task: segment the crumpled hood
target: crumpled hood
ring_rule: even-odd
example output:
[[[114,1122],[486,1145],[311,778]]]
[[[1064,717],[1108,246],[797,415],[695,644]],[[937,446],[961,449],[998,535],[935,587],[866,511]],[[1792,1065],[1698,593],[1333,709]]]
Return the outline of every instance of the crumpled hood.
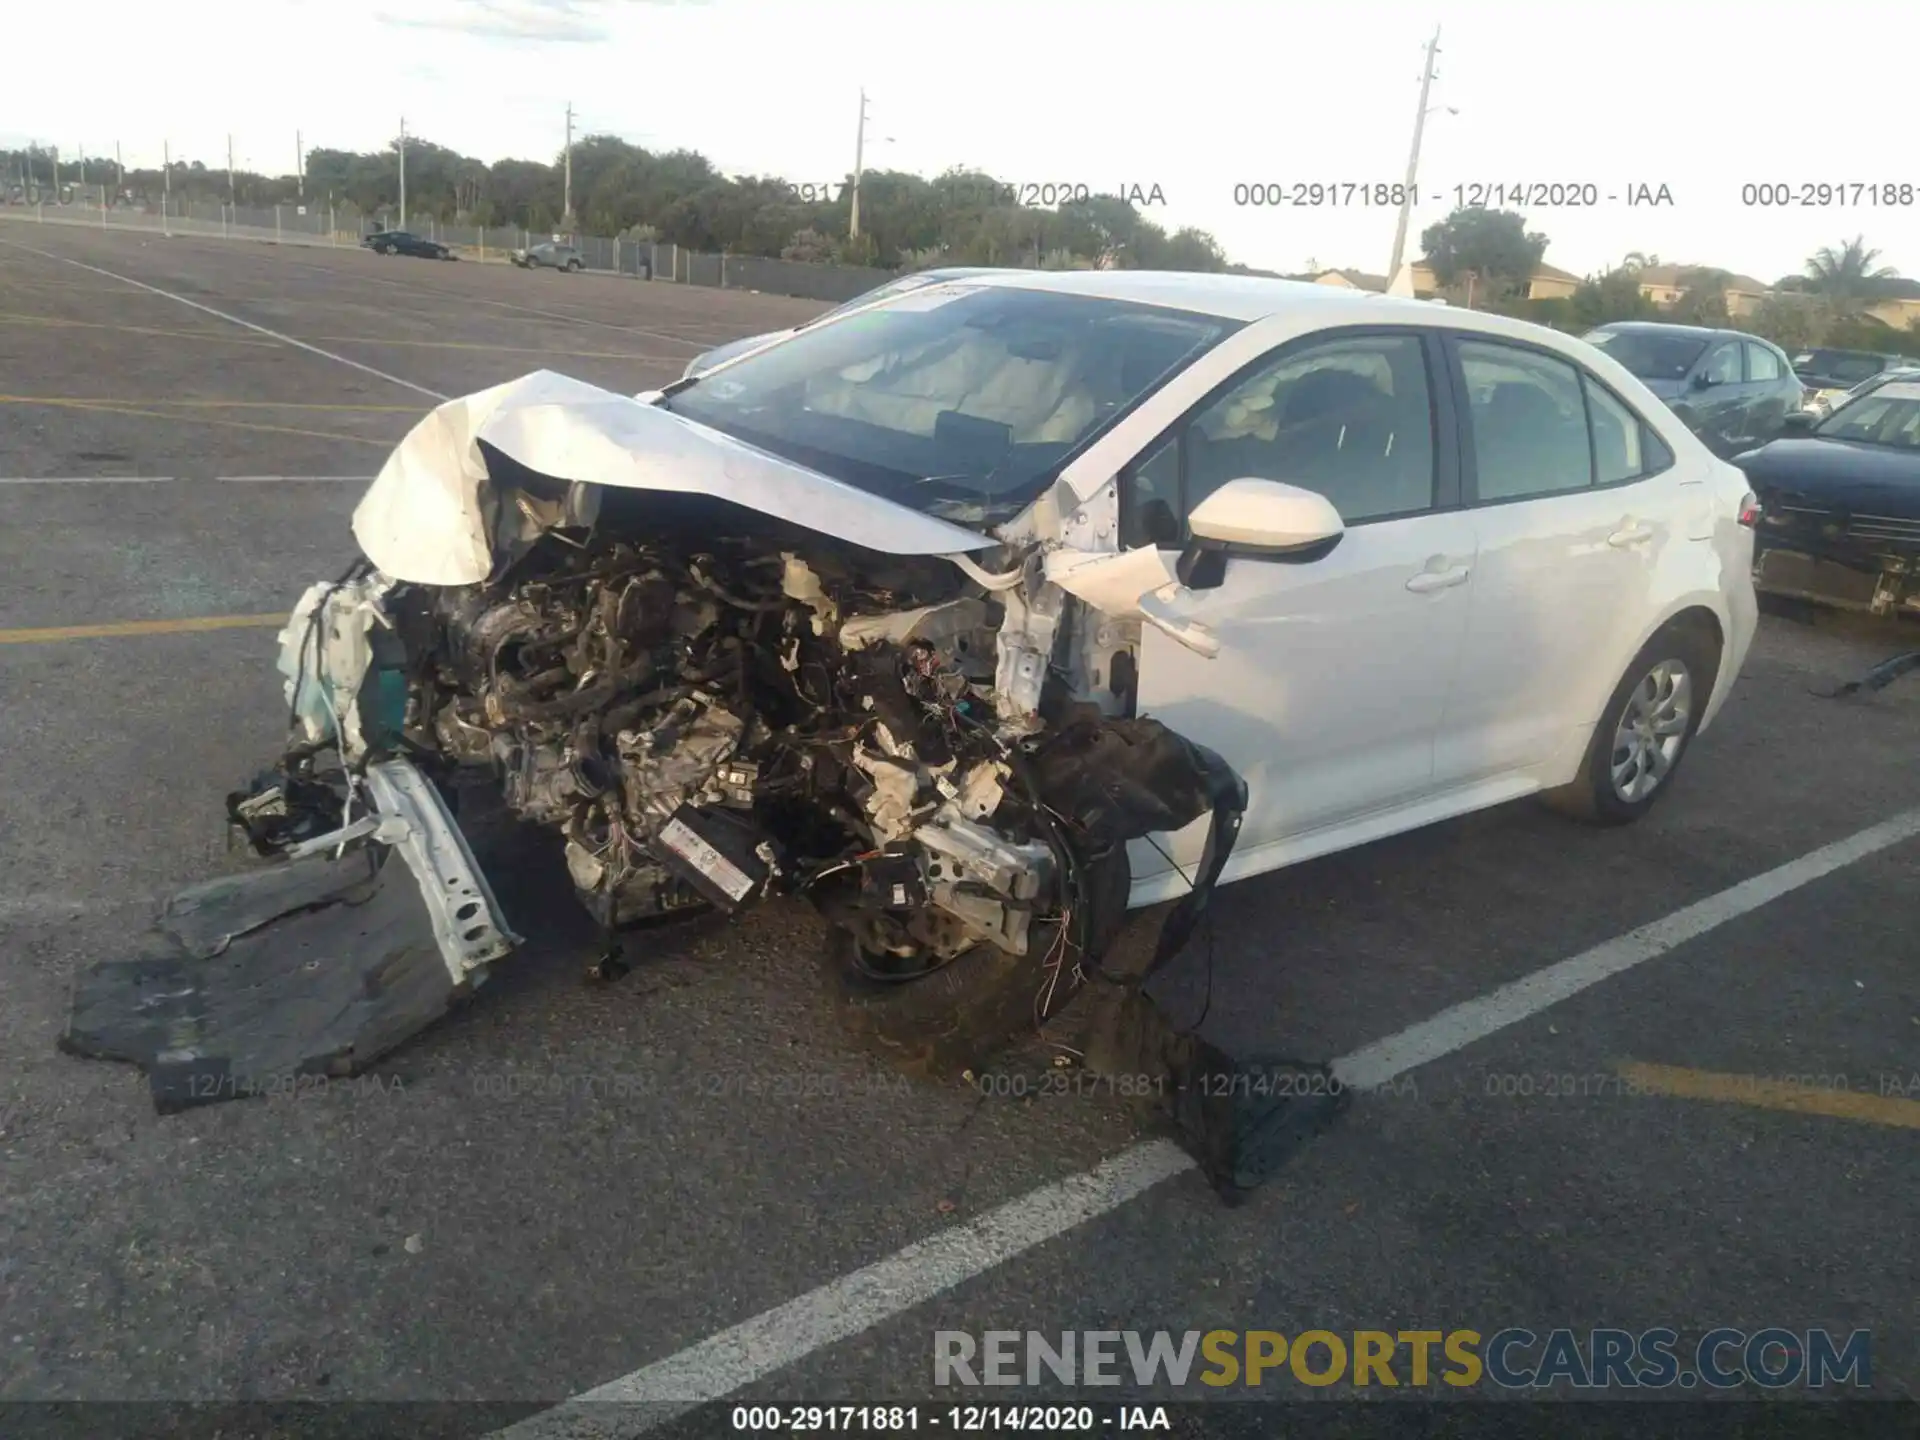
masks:
[[[714,496],[871,550],[896,554],[957,554],[991,548],[997,540],[866,492],[635,399],[547,370],[436,406],[397,446],[353,513],[352,530],[365,555],[387,576],[413,583],[450,586],[483,582],[494,568],[495,540],[490,528],[489,477],[481,440],[539,475],[590,485]]]

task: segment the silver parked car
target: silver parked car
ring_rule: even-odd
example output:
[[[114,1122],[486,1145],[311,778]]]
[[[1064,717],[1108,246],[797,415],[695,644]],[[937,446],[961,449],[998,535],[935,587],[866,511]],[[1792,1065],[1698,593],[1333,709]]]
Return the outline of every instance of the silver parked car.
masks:
[[[583,256],[577,247],[563,242],[546,242],[515,250],[510,257],[513,264],[522,268],[549,268],[576,273],[586,269]]]

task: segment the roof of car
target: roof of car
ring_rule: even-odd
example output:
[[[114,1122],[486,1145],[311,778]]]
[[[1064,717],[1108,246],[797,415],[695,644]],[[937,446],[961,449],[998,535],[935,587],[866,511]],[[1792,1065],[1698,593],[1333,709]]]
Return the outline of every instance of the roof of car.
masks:
[[[981,270],[971,277],[986,283],[1150,304],[1249,322],[1288,311],[1310,308],[1329,311],[1394,307],[1392,313],[1403,319],[1416,314],[1429,318],[1460,313],[1417,300],[1383,296],[1306,282],[1243,275],[1135,270],[1048,271],[1012,269]]]
[[[1726,328],[1706,327],[1646,321],[1622,321],[1607,323],[1594,328],[1609,331],[1662,332],[1691,335],[1706,338],[1720,337],[1750,339],[1764,339],[1744,332]]]

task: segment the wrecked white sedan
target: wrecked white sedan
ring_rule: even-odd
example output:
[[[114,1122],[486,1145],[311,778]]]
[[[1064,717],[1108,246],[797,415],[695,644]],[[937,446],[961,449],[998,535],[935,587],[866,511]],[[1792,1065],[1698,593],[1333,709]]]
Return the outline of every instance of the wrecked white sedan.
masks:
[[[1127,908],[1178,897],[1146,970],[1179,949],[1218,883],[1540,790],[1601,821],[1629,821],[1655,802],[1733,684],[1753,632],[1752,501],[1741,473],[1715,459],[1623,368],[1581,342],[1502,318],[1255,278],[1119,272],[994,273],[917,288],[634,399],[544,371],[438,407],[401,443],[353,515],[363,562],[301,598],[281,641],[295,739],[278,769],[230,799],[231,820],[276,864],[177,897],[147,953],[93,967],[77,987],[68,1048],[139,1061],[168,1107],[241,1092],[261,1073],[356,1070],[434,1018],[519,942],[446,798],[483,785],[563,849],[572,885],[616,952],[623,929],[659,917],[805,894],[835,924],[846,981],[907,1007],[936,1032],[942,1007],[975,1006],[973,1037],[1046,1018],[1101,965]],[[1198,1043],[1133,1022],[1129,1033],[1177,1071]],[[255,983],[239,998],[221,980],[238,967]]]

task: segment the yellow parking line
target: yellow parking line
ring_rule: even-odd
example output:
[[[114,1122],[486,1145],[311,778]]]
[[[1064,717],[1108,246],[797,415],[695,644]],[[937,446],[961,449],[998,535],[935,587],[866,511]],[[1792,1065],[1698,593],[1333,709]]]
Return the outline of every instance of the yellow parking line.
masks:
[[[124,399],[116,397],[60,397],[0,394],[0,404],[74,406],[118,405],[123,406],[159,407],[283,409],[328,412],[365,412],[421,414],[420,406],[371,405],[297,402],[194,399]]]
[[[93,328],[119,333],[209,341],[262,348],[278,348],[276,342],[253,339],[213,330],[198,331],[128,325],[108,322],[94,322],[47,316],[32,315],[16,312],[0,312],[0,323],[39,325],[58,328]]]
[[[239,429],[249,431],[342,441],[391,448],[393,440],[349,434],[239,421],[213,419],[204,416],[169,413],[157,410],[89,401],[43,401],[35,403],[56,408],[68,408],[93,413],[106,413],[165,420],[180,423]]]
[[[1744,1105],[1793,1113],[1815,1115],[1920,1130],[1920,1101],[1873,1093],[1738,1075],[1632,1062],[1618,1066],[1620,1076],[1641,1093]]]
[[[286,612],[275,614],[189,617],[178,619],[119,622],[89,625],[0,629],[0,644],[34,644],[86,639],[210,631],[239,628],[281,627],[287,623]]]

